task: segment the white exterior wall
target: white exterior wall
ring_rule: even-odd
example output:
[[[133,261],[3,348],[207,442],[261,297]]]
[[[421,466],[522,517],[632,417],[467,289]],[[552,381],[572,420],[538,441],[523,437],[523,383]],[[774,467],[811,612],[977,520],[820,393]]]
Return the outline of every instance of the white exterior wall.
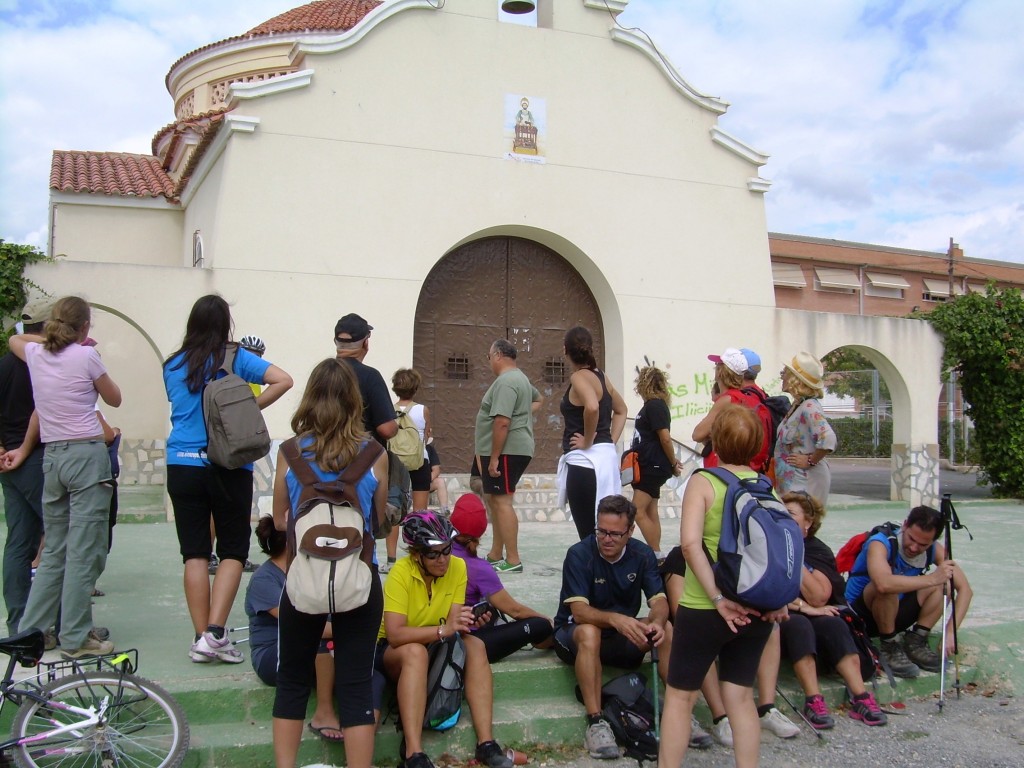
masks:
[[[181,209],[161,199],[131,199],[95,194],[84,195],[54,192],[51,196],[51,252],[71,259],[116,264],[142,264],[154,266],[177,266],[182,263],[178,255],[182,236],[183,215]]]

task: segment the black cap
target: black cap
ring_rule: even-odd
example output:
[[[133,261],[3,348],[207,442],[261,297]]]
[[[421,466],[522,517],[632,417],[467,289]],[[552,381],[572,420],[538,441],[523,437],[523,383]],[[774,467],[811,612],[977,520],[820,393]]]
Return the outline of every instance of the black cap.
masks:
[[[352,313],[344,316],[337,322],[334,333],[336,338],[341,334],[345,334],[349,336],[351,341],[360,341],[366,338],[373,329],[364,318],[357,314]]]

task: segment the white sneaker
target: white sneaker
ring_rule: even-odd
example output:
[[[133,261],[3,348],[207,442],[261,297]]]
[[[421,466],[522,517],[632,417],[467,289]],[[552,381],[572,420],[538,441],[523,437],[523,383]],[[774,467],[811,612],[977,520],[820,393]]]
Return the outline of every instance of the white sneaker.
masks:
[[[770,731],[778,737],[784,739],[792,738],[798,735],[800,731],[798,726],[790,720],[775,707],[772,707],[766,714],[760,717],[761,729]]]
[[[728,717],[725,717],[717,723],[713,725],[712,732],[713,737],[720,745],[731,748],[733,747],[733,735],[730,723]]]
[[[602,719],[587,728],[585,736],[584,745],[591,757],[598,759],[616,759],[620,757],[620,751],[609,723]]]
[[[199,645],[199,640],[198,640],[192,644],[188,653],[190,660],[194,663],[209,663],[213,661],[212,657],[204,655],[197,650],[197,646]]]
[[[194,653],[228,663],[240,663],[244,661],[244,657],[227,636],[218,640],[209,632],[204,632],[198,641],[193,645],[190,656]]]

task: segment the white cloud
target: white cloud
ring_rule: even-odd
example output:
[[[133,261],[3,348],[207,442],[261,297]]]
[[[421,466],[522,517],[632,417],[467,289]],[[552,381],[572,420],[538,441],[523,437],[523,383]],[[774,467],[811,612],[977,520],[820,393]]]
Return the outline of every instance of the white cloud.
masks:
[[[823,3],[789,0],[632,0],[619,22],[645,29],[693,87],[732,103],[721,127],[772,157],[762,172],[775,183],[765,199],[770,230],[943,251],[952,235],[969,256],[1024,261],[1024,93],[1024,4],[1016,0],[840,0]],[[174,117],[163,79],[174,60],[199,46],[242,33],[303,0],[258,0],[212,3],[207,0],[0,0],[0,238],[44,244],[50,156],[53,148],[149,152],[151,136]]]

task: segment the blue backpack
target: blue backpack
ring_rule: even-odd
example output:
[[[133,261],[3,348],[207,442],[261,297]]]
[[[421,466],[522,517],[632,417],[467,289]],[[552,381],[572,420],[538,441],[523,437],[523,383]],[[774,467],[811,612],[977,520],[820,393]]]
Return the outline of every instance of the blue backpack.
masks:
[[[716,477],[727,486],[723,507],[722,524],[716,559],[704,548],[714,571],[717,586],[728,599],[762,611],[773,611],[796,599],[799,594],[804,552],[802,534],[782,502],[775,496],[770,480],[762,474],[752,478],[741,478],[724,469],[718,467],[700,470]]]

